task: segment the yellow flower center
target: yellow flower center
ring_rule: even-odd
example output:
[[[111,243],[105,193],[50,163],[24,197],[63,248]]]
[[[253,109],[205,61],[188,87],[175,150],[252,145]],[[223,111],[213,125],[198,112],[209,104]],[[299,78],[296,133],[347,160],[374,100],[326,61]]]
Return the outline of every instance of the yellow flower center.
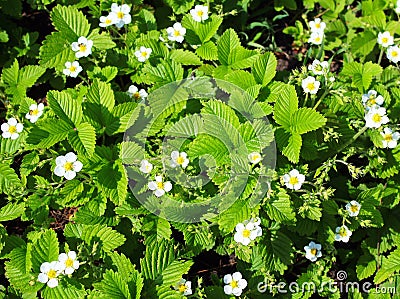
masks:
[[[118,18],[121,19],[124,17],[124,13],[122,12],[118,12],[117,15]]]
[[[321,38],[320,37],[316,37],[315,40],[315,42],[320,42],[321,40]]]
[[[397,57],[398,56],[398,52],[396,51],[392,51],[392,55],[393,57]]]
[[[159,189],[163,189],[164,187],[164,186],[163,182],[157,182],[157,188]]]
[[[180,36],[181,35],[179,31],[177,30],[175,30],[174,33],[175,36]]]
[[[48,278],[51,279],[52,279],[57,277],[57,272],[53,269],[51,269],[47,274]]]
[[[186,285],[184,284],[180,284],[178,288],[178,289],[180,293],[184,293],[187,289]]]
[[[310,253],[315,256],[317,253],[317,249],[314,248],[310,250]]]
[[[143,51],[142,53],[141,51],[141,56],[143,57],[147,57],[147,52]]]
[[[298,178],[293,176],[294,177],[290,177],[289,182],[289,184],[294,185],[298,184],[299,182]]]
[[[351,205],[350,210],[350,211],[354,213],[358,211],[358,206],[356,205]]]
[[[244,229],[242,233],[243,237],[248,238],[249,237],[251,233],[250,230],[246,229]]]
[[[200,11],[197,12],[197,14],[200,18],[201,17],[204,15],[204,12],[200,10]]]
[[[376,103],[376,99],[374,98],[372,99],[371,99],[368,101],[369,105],[375,105]]]
[[[384,138],[385,141],[392,141],[393,139],[392,134],[385,134],[383,138]]]
[[[8,131],[10,131],[8,132],[12,134],[17,132],[17,130],[16,126],[10,126]]]
[[[388,42],[388,38],[387,37],[383,37],[382,39],[382,43],[387,43]]]
[[[39,110],[37,109],[33,109],[35,110],[30,110],[29,113],[30,115],[34,115],[35,116],[39,114]]]
[[[382,117],[377,113],[373,115],[372,120],[377,123],[379,123],[381,121]]]
[[[253,155],[252,160],[252,161],[256,161],[261,157],[258,155]]]
[[[182,165],[183,164],[185,160],[184,157],[180,156],[176,159],[176,162],[180,165]]]
[[[234,280],[233,279],[230,283],[230,286],[233,288],[238,288],[238,281]]]
[[[347,236],[347,232],[345,228],[341,228],[339,232],[339,234],[342,238],[343,237]]]
[[[79,49],[81,52],[85,52],[87,48],[88,47],[84,44],[83,43],[79,44]]]
[[[106,24],[108,25],[112,23],[112,20],[110,19],[106,19],[105,21],[105,25]]]
[[[76,67],[75,66],[71,66],[69,69],[70,72],[75,72],[76,71]]]
[[[72,267],[74,263],[74,260],[70,258],[68,258],[65,262],[66,267]]]
[[[320,23],[316,23],[315,26],[316,28],[320,28],[321,27]]]
[[[64,165],[64,167],[65,171],[69,171],[73,170],[73,162],[66,162]]]
[[[139,92],[135,92],[133,96],[135,99],[139,99],[140,97],[140,96]]]
[[[314,83],[308,83],[307,86],[307,88],[311,91],[315,89],[315,87]]]

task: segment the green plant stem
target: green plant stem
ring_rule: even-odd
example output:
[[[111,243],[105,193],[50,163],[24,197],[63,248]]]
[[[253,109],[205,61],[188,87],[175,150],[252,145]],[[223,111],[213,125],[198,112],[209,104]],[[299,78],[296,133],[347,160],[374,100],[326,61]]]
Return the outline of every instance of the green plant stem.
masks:
[[[352,143],[367,130],[367,127],[365,126],[357,133],[347,142],[336,152],[336,154],[341,152],[348,146]]]
[[[382,46],[381,48],[377,64],[380,65],[381,63],[381,62],[383,55],[384,50]]]
[[[320,98],[317,102],[313,108],[314,109],[315,109],[319,106],[322,101],[327,95],[329,92],[329,90],[327,89]]]
[[[306,107],[306,104],[308,99],[309,93],[306,93],[306,95],[303,105],[303,107]]]

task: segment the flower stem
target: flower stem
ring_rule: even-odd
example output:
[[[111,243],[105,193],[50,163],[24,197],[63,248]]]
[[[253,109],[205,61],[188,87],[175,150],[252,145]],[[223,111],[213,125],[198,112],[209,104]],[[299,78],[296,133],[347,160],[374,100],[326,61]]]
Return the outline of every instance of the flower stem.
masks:
[[[320,98],[313,108],[314,109],[316,109],[319,105],[329,92],[329,90],[327,89]]]
[[[383,55],[384,49],[382,46],[381,49],[378,60],[377,64],[380,65],[381,63],[381,62]]]
[[[367,128],[365,125],[360,131],[356,133],[353,137],[340,148],[337,152],[338,153],[342,152],[344,149],[352,143],[367,130]]]
[[[303,107],[306,107],[306,104],[308,99],[309,93],[306,93],[306,95],[303,105]]]

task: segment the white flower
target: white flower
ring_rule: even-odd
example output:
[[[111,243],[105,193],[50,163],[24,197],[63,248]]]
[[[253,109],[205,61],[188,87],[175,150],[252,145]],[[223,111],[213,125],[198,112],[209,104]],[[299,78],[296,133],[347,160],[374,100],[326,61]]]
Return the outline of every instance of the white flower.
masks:
[[[284,175],[283,178],[283,180],[287,188],[295,190],[299,190],[304,182],[305,181],[305,177],[304,175],[299,173],[298,170],[294,169],[289,172],[289,173]]]
[[[354,217],[358,215],[360,211],[361,205],[357,201],[353,200],[351,202],[347,203],[345,207],[348,212],[349,212],[349,216]]]
[[[71,63],[69,61],[65,63],[65,67],[67,67],[63,70],[63,74],[64,74],[67,76],[74,77],[75,79],[82,70],[82,67],[80,66],[78,61],[75,61]]]
[[[173,25],[173,26],[166,29],[168,35],[168,39],[172,41],[177,41],[178,43],[182,43],[184,39],[184,35],[186,34],[186,29],[183,27],[182,27],[181,23],[177,22]]]
[[[236,232],[234,236],[234,240],[239,243],[241,243],[246,246],[249,245],[251,241],[262,235],[262,228],[258,225],[260,225],[260,222],[259,218],[255,219],[253,218],[249,220],[246,220],[242,223],[238,223],[235,228]]]
[[[58,260],[60,264],[60,266],[63,272],[68,275],[73,273],[73,272],[79,268],[79,261],[75,258],[77,258],[76,253],[75,251],[70,251],[66,254],[67,253],[61,253],[59,256]]]
[[[383,132],[380,132],[381,135],[383,139],[382,142],[384,148],[394,148],[397,146],[397,142],[400,138],[400,134],[398,132],[394,132],[389,128],[385,127]]]
[[[311,241],[308,246],[304,246],[304,249],[306,253],[306,258],[310,260],[311,262],[315,262],[317,259],[318,258],[322,256],[321,249],[321,244],[316,244],[315,242]]]
[[[141,46],[139,50],[134,53],[137,58],[139,62],[143,62],[147,60],[150,56],[152,52],[152,50],[151,48],[147,48],[143,46]]]
[[[136,100],[143,99],[147,98],[148,94],[144,89],[140,89],[140,90],[134,85],[130,85],[132,86],[129,86],[127,93],[130,97],[134,97],[135,99]]]
[[[18,122],[15,118],[10,118],[7,123],[4,123],[1,125],[2,135],[3,138],[10,138],[13,140],[17,139],[19,137],[19,133],[21,133],[23,129],[23,124]]]
[[[155,192],[153,192],[156,197],[160,197],[171,190],[172,189],[172,185],[169,181],[163,182],[163,180],[161,176],[155,176],[155,181],[152,181],[148,183],[148,188]]]
[[[311,32],[323,32],[326,27],[326,24],[323,22],[322,22],[320,18],[315,18],[314,21],[310,21],[309,24],[309,25]]]
[[[305,93],[316,94],[318,91],[320,86],[320,82],[313,77],[312,76],[308,76],[307,78],[302,80],[302,86],[303,90]]]
[[[308,41],[308,42],[316,45],[320,45],[321,44],[323,40],[324,34],[322,31],[314,31],[316,32],[312,32]]]
[[[44,108],[44,104],[42,103],[38,104],[31,104],[29,108],[29,112],[26,115],[26,117],[31,123],[35,123],[40,117],[43,113]]]
[[[153,168],[153,165],[149,162],[147,161],[149,160],[143,160],[141,161],[141,165],[139,169],[139,170],[144,173],[147,174],[151,172]]]
[[[111,17],[115,19],[115,25],[119,28],[123,27],[126,23],[127,24],[131,23],[130,6],[126,4],[124,4],[120,6],[116,3],[111,4],[111,11],[110,15],[112,15]]]
[[[400,48],[396,45],[394,46],[392,46],[388,47],[386,54],[388,59],[394,63],[398,63],[400,60]]]
[[[208,19],[208,12],[209,8],[206,6],[200,5],[196,5],[195,8],[194,8],[190,10],[190,14],[192,15],[194,21],[199,22],[200,22],[204,21]]]
[[[100,18],[100,22],[99,26],[102,27],[107,27],[116,24],[117,22],[116,14],[110,13],[107,17],[105,16],[101,16]]]
[[[398,14],[400,14],[400,0],[397,0],[396,7],[395,8],[395,12]]]
[[[77,161],[77,157],[73,152],[69,152],[64,156],[60,156],[56,158],[56,166],[54,172],[57,176],[64,177],[68,180],[73,180],[71,179],[75,178],[77,172],[78,172],[82,169],[83,165],[80,161]]]
[[[379,106],[383,104],[384,100],[383,96],[379,95],[376,94],[378,93],[374,90],[369,90],[367,94],[363,94],[362,96],[362,100],[364,107],[371,107],[377,105]]]
[[[171,156],[171,167],[176,168],[174,167],[181,166],[182,168],[186,168],[189,163],[189,159],[187,159],[187,154],[184,152],[172,151]]]
[[[57,287],[58,285],[58,278],[57,280],[58,275],[62,272],[60,263],[58,261],[54,261],[50,263],[49,262],[45,262],[40,266],[40,270],[41,272],[38,276],[38,281],[42,283],[47,283],[47,285],[51,288]]]
[[[393,36],[390,35],[390,32],[386,31],[384,33],[380,33],[379,32],[377,41],[381,46],[386,48],[387,47],[393,45],[394,41]]]
[[[349,240],[352,233],[347,227],[348,226],[342,225],[341,227],[337,227],[336,230],[335,241],[341,241],[347,243]]]
[[[185,279],[181,279],[175,286],[174,288],[182,294],[186,296],[192,294],[191,283],[191,281],[186,281]]]
[[[77,42],[73,42],[71,46],[73,51],[77,53],[75,53],[76,58],[86,57],[90,55],[92,52],[91,50],[93,45],[93,41],[91,40],[87,40],[85,37],[81,36],[78,40]]]
[[[243,290],[247,287],[247,282],[246,280],[242,278],[242,274],[240,272],[236,272],[234,273],[225,275],[223,279],[225,284],[224,289],[225,294],[230,295],[239,296],[241,295]]]
[[[328,72],[329,70],[329,63],[326,61],[321,61],[321,62],[317,59],[315,59],[312,64],[308,66],[308,69],[314,73],[314,75],[322,75]]]
[[[261,154],[257,152],[253,152],[248,155],[248,160],[249,158],[250,163],[255,164],[259,163],[262,159]]]
[[[385,108],[374,106],[376,107],[373,107],[367,112],[365,116],[366,126],[368,128],[378,128],[383,124],[389,123],[389,119],[386,114],[386,110]]]

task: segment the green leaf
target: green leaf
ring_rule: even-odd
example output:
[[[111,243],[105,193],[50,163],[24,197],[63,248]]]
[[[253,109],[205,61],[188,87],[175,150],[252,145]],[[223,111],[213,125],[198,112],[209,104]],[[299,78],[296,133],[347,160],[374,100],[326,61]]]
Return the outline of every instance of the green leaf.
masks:
[[[24,156],[24,157],[21,164],[20,171],[21,175],[27,176],[33,171],[37,168],[39,161],[40,161],[39,156],[36,152],[31,152]]]
[[[201,58],[202,58],[206,60],[217,60],[218,58],[218,51],[217,47],[213,42],[209,41],[208,41],[196,49],[196,54]]]
[[[395,273],[395,272],[400,271],[400,249],[397,249],[391,253],[386,259],[384,259],[380,269],[378,271],[374,279],[374,283],[379,284],[386,280],[389,277]]]
[[[111,270],[107,270],[103,275],[103,279],[100,283],[96,284],[96,288],[101,291],[102,296],[101,294],[100,298],[120,299],[124,299],[133,298],[131,293],[130,293],[128,284],[120,274],[115,272]],[[135,296],[136,298],[136,293]]]
[[[294,87],[290,85],[284,84],[279,90],[279,94],[278,94],[274,108],[274,118],[276,122],[288,130],[290,129],[291,121],[292,114],[298,110],[298,100],[296,91]]]
[[[67,237],[73,237],[78,238],[82,240],[89,245],[94,246],[94,243],[98,243],[100,248],[105,252],[109,252],[114,250],[118,247],[124,244],[125,240],[126,240],[124,236],[105,224],[88,225],[80,224],[69,224],[65,227],[64,234]]]
[[[269,200],[265,206],[266,211],[268,215],[271,219],[276,221],[279,222],[289,222],[294,220],[295,218],[295,214],[292,207],[291,206],[290,196],[285,193],[284,191],[280,191],[276,196],[276,198]]]
[[[243,69],[251,67],[258,57],[258,51],[254,50],[248,50],[241,46],[237,46],[239,47],[234,48],[230,54],[229,53],[228,62],[229,66],[234,69]]]
[[[78,40],[78,38],[82,36],[86,37],[89,32],[90,26],[85,16],[77,9],[71,6],[66,6],[58,5],[54,7],[51,13],[51,18],[56,29],[61,32],[67,37],[70,42],[74,42]]]
[[[134,165],[134,164],[139,165],[140,161],[145,158],[145,152],[143,147],[138,144],[134,142],[126,141],[125,141],[121,143],[120,157],[123,164]]]
[[[3,206],[0,210],[0,222],[11,220],[15,219],[19,217],[24,213],[25,207],[25,203],[18,203],[20,204],[12,203],[8,203],[7,205]]]
[[[302,144],[302,138],[300,134],[294,133],[294,134],[290,136],[288,140],[288,144],[284,147],[282,153],[293,163],[298,163],[299,161],[300,152]]]
[[[263,85],[261,86],[266,86],[275,76],[276,72],[277,62],[276,58],[274,54],[270,52],[268,52],[260,56],[259,56],[252,66],[252,73],[257,83]]]
[[[326,124],[326,118],[318,112],[310,108],[305,108],[305,107],[295,111],[292,115],[290,129],[291,133],[303,134],[320,128]]]
[[[21,187],[21,183],[18,176],[17,175],[14,170],[9,165],[4,162],[0,162],[0,193],[11,194],[13,190],[19,187]]]
[[[19,68],[19,64],[17,59],[15,59],[12,65],[8,68],[3,68],[2,72],[2,76],[1,79],[6,83],[10,85],[13,84],[17,84],[18,80]]]
[[[28,144],[28,149],[44,148],[48,148],[61,141],[65,139],[68,135],[68,134],[72,129],[69,123],[65,122],[66,121],[51,119],[46,119],[48,120],[38,122],[38,126],[33,128],[26,140]]]
[[[88,123],[80,123],[76,128],[76,130],[71,131],[68,135],[68,139],[73,148],[80,154],[90,157],[93,155],[95,149],[96,141],[96,136],[95,129]]]
[[[68,123],[73,127],[71,128],[77,127],[81,123],[83,115],[82,111],[81,104],[78,100],[72,98],[69,93],[52,90],[48,92],[47,96],[47,100],[51,108],[58,117]]]
[[[203,44],[211,39],[216,33],[223,20],[220,16],[216,15],[212,15],[210,18],[205,21],[201,22],[197,22],[193,20],[192,16],[188,15],[185,15],[182,20],[182,26],[187,29],[187,34],[184,38],[191,44],[195,44],[199,42]],[[194,33],[198,37],[198,41],[193,35]]]
[[[39,55],[40,59],[39,64],[45,67],[54,67],[61,71],[65,68],[65,61],[73,61],[76,59],[74,51],[72,51],[71,44],[63,34],[59,32],[54,32],[50,35],[47,35],[40,49],[40,53]]]
[[[100,29],[96,27],[90,34],[87,38],[88,40],[92,40],[93,42],[93,47],[94,47],[99,50],[105,50],[114,48],[116,45],[114,41],[113,43],[111,36],[106,32],[99,33]]]
[[[29,66],[25,66],[19,71],[18,80],[18,85],[22,86],[23,88],[27,88],[33,86],[39,78],[40,77],[44,74],[45,70],[45,68],[35,65],[27,65]]]
[[[121,162],[121,160],[118,160],[113,164],[110,163],[103,166],[98,173],[96,183],[105,196],[115,203],[116,205],[120,205],[124,203],[126,199],[128,182],[126,171]]]
[[[202,64],[200,59],[195,53],[188,51],[180,49],[175,49],[171,51],[170,58],[176,62],[179,63],[183,65],[200,65]]]
[[[156,67],[149,65],[151,64],[146,64],[143,70],[149,78],[150,80],[154,80],[155,82],[160,83],[156,86],[161,86],[173,82],[178,81],[183,79],[183,69],[181,65],[176,62],[172,60],[162,60]]]
[[[240,46],[240,42],[239,38],[236,33],[233,29],[227,29],[221,37],[218,42],[217,49],[218,47],[218,58],[220,62],[224,65],[229,65],[229,57],[231,53],[236,47]]]
[[[356,267],[357,277],[360,281],[371,276],[375,273],[376,269],[376,262],[373,256],[368,254],[369,255],[362,255],[359,259]]]
[[[60,281],[58,286],[54,288],[47,287],[46,286],[42,292],[42,294],[44,299],[51,299],[68,298],[81,299],[86,298],[87,293],[86,292],[83,285],[76,282],[75,280],[65,278]]]
[[[119,105],[115,106],[112,112],[112,119],[108,119],[108,121],[105,132],[109,135],[113,135],[119,133],[124,132],[132,126],[136,121],[139,117],[143,111],[142,107],[138,107],[138,104],[135,102],[129,102],[127,103],[123,103]]]
[[[217,221],[221,231],[225,233],[231,233],[234,229],[237,224],[245,220],[249,219],[251,215],[251,211],[245,200],[236,200],[229,208],[221,213],[218,217],[218,221]]]
[[[157,236],[157,240],[159,240],[163,238],[169,240],[171,236],[172,232],[170,227],[170,223],[166,220],[157,216],[151,214],[146,216],[145,216],[143,220],[142,230],[145,235],[149,234],[150,235],[154,234]]]
[[[227,81],[232,83],[241,88],[245,90],[252,87],[256,85],[256,83],[253,77],[249,72],[242,70],[237,70],[235,71],[231,71],[223,78]]]
[[[51,229],[40,232],[40,235],[33,244],[32,251],[32,265],[35,272],[40,273],[39,269],[42,263],[46,262],[57,261],[59,253],[59,245],[56,233]]]

